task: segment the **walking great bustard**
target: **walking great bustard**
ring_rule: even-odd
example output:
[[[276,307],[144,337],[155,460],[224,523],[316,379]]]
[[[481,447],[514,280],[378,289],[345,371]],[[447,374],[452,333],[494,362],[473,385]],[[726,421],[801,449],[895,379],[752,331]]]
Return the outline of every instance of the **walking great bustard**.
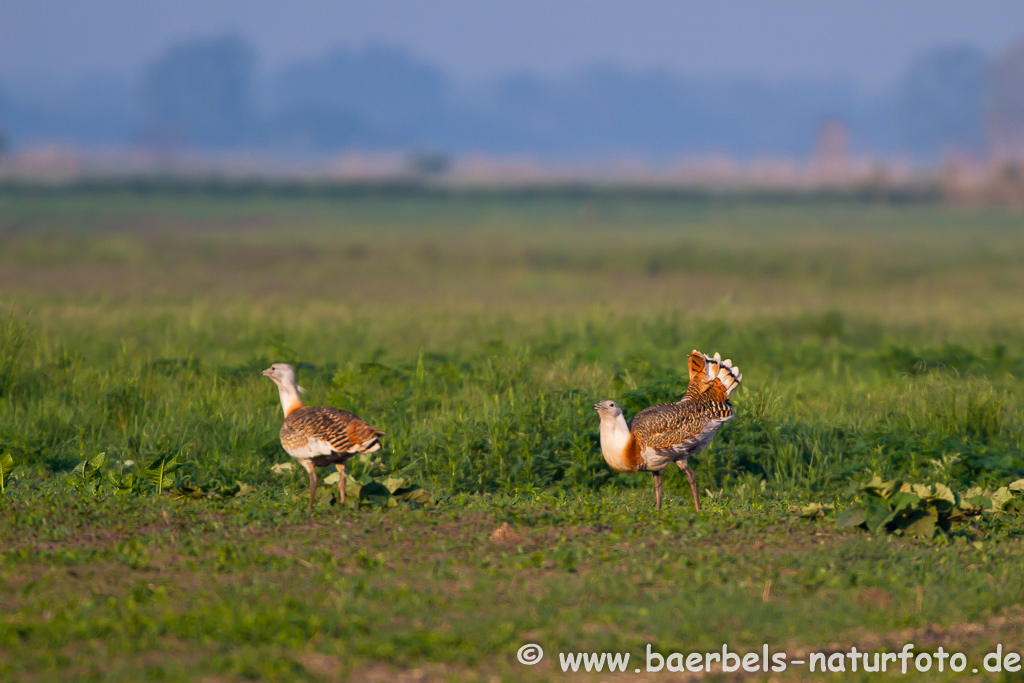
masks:
[[[354,455],[379,450],[381,446],[379,438],[384,432],[370,425],[350,412],[327,406],[304,406],[298,395],[301,388],[296,384],[295,373],[289,364],[276,363],[262,373],[274,381],[278,388],[285,418],[280,434],[281,443],[286,452],[305,468],[310,477],[310,491],[309,514],[312,510],[317,486],[316,467],[335,465],[339,476],[339,506],[345,503],[345,462]]]
[[[612,469],[623,472],[651,471],[654,477],[656,508],[660,510],[662,497],[661,470],[674,463],[685,472],[690,484],[696,509],[700,510],[699,494],[694,473],[687,460],[687,456],[700,452],[709,444],[722,424],[735,416],[727,397],[739,386],[742,376],[728,359],[722,361],[718,352],[712,358],[694,349],[688,359],[689,383],[686,393],[679,402],[651,406],[638,413],[627,423],[620,407],[613,401],[604,401],[594,405],[600,416],[600,443],[605,460]]]

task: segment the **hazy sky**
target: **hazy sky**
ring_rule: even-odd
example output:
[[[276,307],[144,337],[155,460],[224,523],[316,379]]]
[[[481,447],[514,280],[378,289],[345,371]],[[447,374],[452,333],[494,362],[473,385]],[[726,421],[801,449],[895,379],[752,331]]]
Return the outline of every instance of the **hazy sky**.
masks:
[[[808,77],[847,77],[868,90],[881,89],[898,79],[915,53],[939,44],[970,44],[994,53],[1024,34],[1024,0],[599,0],[313,0],[0,0],[0,81],[21,85],[67,81],[88,72],[110,72],[132,76],[171,43],[184,38],[236,31],[256,46],[264,67],[273,68],[296,58],[314,56],[338,45],[357,47],[373,42],[403,46],[460,79],[469,80],[517,69],[560,75],[595,62],[634,68],[666,67],[691,76],[748,76],[778,80]]]

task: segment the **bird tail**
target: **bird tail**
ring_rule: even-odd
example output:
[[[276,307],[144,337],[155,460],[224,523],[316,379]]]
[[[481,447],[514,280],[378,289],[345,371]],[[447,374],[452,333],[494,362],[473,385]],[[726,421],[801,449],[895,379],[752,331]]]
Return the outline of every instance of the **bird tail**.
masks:
[[[742,379],[742,375],[729,359],[722,360],[720,354],[716,352],[714,356],[710,357],[695,349],[690,354],[688,360],[690,383],[683,401],[690,400],[702,394],[710,392],[710,398],[721,401],[727,400],[729,396],[739,385]]]
[[[352,448],[349,452],[359,453],[372,452],[380,449],[381,445],[378,438],[385,435],[383,431],[357,418],[352,420],[347,430],[347,436],[349,443],[353,444]]]

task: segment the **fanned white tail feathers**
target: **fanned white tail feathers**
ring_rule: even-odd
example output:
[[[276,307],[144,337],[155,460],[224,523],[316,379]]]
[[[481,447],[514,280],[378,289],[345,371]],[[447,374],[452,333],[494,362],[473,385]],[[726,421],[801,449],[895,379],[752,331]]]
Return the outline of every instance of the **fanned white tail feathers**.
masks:
[[[706,380],[709,384],[716,379],[720,381],[725,389],[727,396],[731,394],[739,385],[742,379],[742,373],[739,372],[738,367],[734,367],[730,359],[722,360],[720,355],[717,351],[712,358],[702,353],[705,363],[705,370]],[[696,354],[701,353],[695,349],[692,353]]]

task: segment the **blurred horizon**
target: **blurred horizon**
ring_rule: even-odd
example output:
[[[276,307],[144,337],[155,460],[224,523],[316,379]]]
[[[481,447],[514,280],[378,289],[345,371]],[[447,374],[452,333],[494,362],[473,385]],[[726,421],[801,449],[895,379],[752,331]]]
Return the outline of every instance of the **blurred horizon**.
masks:
[[[764,6],[738,1],[717,4],[653,2],[628,11],[616,3],[440,2],[426,7],[403,0],[380,3],[271,2],[165,3],[103,0],[85,7],[61,1],[0,3],[0,125],[7,152],[0,151],[0,171],[18,175],[84,163],[127,169],[220,163],[260,171],[287,159],[297,169],[327,163],[357,176],[392,175],[409,167],[428,175],[458,166],[478,175],[580,174],[580,169],[613,168],[618,176],[643,175],[652,167],[679,177],[698,165],[706,177],[738,162],[750,173],[797,177],[809,163],[820,177],[831,165],[867,173],[872,159],[904,168],[935,167],[952,159],[982,165],[1024,154],[1024,4],[935,2],[822,4],[796,0]]]

